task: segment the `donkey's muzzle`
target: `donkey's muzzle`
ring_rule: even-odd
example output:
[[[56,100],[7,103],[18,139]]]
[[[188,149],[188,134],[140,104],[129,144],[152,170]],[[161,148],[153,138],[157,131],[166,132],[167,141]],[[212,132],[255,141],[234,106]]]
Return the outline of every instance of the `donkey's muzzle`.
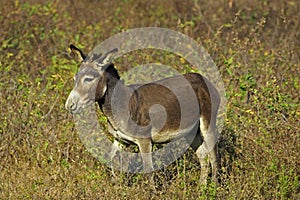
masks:
[[[65,109],[69,111],[69,112],[73,114],[77,112],[76,111],[78,110],[78,99],[76,94],[77,93],[72,91],[69,96],[65,104]]]

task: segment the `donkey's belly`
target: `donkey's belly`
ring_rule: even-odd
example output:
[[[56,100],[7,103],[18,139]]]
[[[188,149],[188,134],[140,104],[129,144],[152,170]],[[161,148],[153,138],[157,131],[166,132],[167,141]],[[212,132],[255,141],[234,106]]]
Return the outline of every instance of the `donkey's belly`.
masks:
[[[151,133],[152,142],[155,143],[166,143],[171,141],[172,140],[180,138],[185,136],[193,131],[195,131],[195,133],[191,133],[196,135],[198,129],[199,128],[195,127],[198,123],[196,121],[196,123],[189,127],[184,129],[172,130],[165,130],[158,132]]]

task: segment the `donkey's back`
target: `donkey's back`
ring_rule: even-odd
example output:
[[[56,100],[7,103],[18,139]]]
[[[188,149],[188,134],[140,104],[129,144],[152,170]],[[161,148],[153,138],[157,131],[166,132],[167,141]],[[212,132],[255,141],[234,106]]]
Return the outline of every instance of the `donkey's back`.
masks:
[[[173,139],[179,138],[189,133],[199,121],[201,117],[210,124],[212,111],[212,104],[216,104],[213,107],[217,113],[218,101],[219,97],[217,92],[213,85],[206,85],[210,84],[206,79],[199,74],[195,73],[186,74],[170,77],[146,84],[142,85],[130,85],[128,86],[134,88],[134,93],[131,97],[129,102],[130,108],[129,112],[132,120],[138,125],[143,127],[150,126],[151,138],[153,143],[163,143],[168,142]],[[213,98],[214,102],[211,101],[211,95],[214,94]],[[135,134],[146,134],[144,133],[135,132]],[[130,132],[134,132],[132,129]]]

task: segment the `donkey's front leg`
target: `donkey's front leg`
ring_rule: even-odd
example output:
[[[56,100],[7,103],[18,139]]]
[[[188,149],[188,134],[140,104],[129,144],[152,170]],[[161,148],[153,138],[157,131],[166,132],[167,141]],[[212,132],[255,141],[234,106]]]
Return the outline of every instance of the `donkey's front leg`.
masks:
[[[112,174],[115,178],[116,176],[114,172],[114,165],[113,167],[114,159],[115,157],[117,152],[122,150],[121,146],[120,148],[120,143],[116,140],[114,140],[113,145],[112,143],[111,149],[109,153],[110,164],[112,172]]]

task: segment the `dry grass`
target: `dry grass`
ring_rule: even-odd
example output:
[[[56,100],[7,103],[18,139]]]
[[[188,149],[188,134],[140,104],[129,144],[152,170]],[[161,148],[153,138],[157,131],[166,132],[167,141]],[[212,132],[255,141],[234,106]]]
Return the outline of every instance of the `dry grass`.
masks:
[[[216,2],[198,1],[136,1],[132,0],[116,1],[46,1],[30,0],[25,2],[9,0],[0,2],[1,41],[0,52],[0,137],[0,199],[216,199],[300,199],[299,169],[300,135],[300,108],[299,103],[300,67],[299,63],[300,51],[299,4],[296,0],[284,1],[234,1],[233,8],[225,0]],[[146,26],[165,27],[182,32],[202,43],[217,64],[225,84],[228,103],[226,124],[220,139],[220,152],[222,156],[222,168],[220,172],[220,185],[217,189],[210,185],[205,188],[198,184],[200,166],[192,153],[188,152],[171,166],[155,174],[158,190],[153,192],[146,179],[139,175],[120,174],[117,182],[112,181],[110,170],[95,159],[88,153],[78,137],[72,119],[64,109],[64,103],[68,94],[72,87],[72,77],[77,69],[77,65],[68,54],[68,45],[73,42],[88,51],[105,39],[123,30]],[[140,52],[118,62],[119,71],[126,71],[131,64],[142,63],[145,56]],[[180,66],[174,61],[174,66],[180,70]]]

